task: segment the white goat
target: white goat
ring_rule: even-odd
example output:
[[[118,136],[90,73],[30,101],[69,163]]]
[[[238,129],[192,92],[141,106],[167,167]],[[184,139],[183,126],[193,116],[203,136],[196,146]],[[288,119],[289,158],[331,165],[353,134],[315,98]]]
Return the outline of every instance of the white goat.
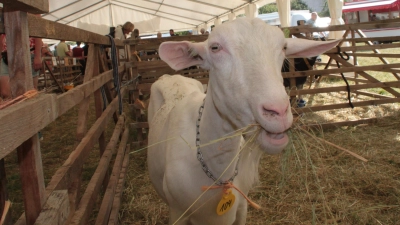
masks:
[[[317,55],[335,46],[339,41],[322,42],[299,39],[285,39],[282,31],[278,28],[270,26],[258,19],[238,19],[232,22],[222,24],[211,33],[206,41],[201,43],[181,42],[166,42],[161,45],[159,51],[160,57],[174,69],[179,70],[196,64],[210,71],[210,75],[207,95],[204,94],[201,84],[197,81],[177,75],[171,76],[165,75],[152,85],[148,117],[150,126],[148,156],[148,165],[151,180],[157,192],[170,208],[170,224],[217,225],[246,224],[247,201],[236,189],[232,188],[231,183],[246,195],[257,180],[259,160],[262,152],[273,154],[281,152],[288,142],[288,137],[285,131],[292,125],[292,114],[280,71],[285,57],[309,57]],[[227,138],[239,129],[255,124],[259,124],[259,131],[253,145],[242,150],[241,146],[251,135],[245,134]],[[223,196],[230,190],[236,198],[236,202],[220,202]],[[220,186],[220,189],[211,189],[204,193],[201,186]],[[224,140],[211,143],[219,138]],[[213,179],[217,179],[216,185]]]

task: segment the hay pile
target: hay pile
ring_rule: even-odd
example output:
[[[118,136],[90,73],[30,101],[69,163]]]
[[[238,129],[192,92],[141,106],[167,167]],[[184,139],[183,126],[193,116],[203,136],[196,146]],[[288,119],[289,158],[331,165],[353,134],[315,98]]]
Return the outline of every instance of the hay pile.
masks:
[[[363,108],[339,110],[335,112],[306,113],[296,124],[295,128],[291,132],[291,142],[281,155],[275,156],[264,155],[260,165],[260,183],[250,192],[249,197],[254,201],[262,206],[261,210],[249,209],[247,224],[400,224],[400,157],[399,153],[400,145],[400,127],[399,103],[380,106],[372,106]],[[149,181],[146,165],[146,151],[132,154],[130,170],[125,192],[125,200],[121,213],[122,224],[168,224],[168,209],[156,194]],[[357,119],[372,116],[380,118],[377,124],[343,127],[326,131],[314,130],[310,131],[315,136],[337,145],[366,158],[368,162],[363,161],[314,137],[307,135],[305,131],[299,128],[304,121],[313,121],[320,122]]]

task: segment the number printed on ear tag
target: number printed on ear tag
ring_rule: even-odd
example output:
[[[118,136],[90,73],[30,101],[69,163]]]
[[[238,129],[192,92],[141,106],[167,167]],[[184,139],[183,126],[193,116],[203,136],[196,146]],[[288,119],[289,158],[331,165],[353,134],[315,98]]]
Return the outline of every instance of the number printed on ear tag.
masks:
[[[234,204],[235,200],[235,195],[233,194],[231,189],[228,189],[223,195],[217,207],[217,211],[216,209],[218,215],[222,215],[230,210]]]

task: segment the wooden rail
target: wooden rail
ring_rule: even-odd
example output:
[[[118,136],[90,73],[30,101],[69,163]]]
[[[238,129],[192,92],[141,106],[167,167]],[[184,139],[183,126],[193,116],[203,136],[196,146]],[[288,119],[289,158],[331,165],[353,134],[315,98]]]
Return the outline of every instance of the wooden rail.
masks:
[[[110,82],[113,78],[113,71],[107,68],[104,55],[101,46],[110,46],[110,41],[108,37],[65,25],[43,19],[32,14],[48,12],[48,0],[42,0],[31,1],[25,0],[3,0],[4,8],[2,15],[5,19],[0,21],[0,33],[5,33],[7,37],[8,54],[10,75],[10,85],[14,97],[18,96],[33,88],[30,63],[30,52],[28,48],[28,36],[52,39],[62,39],[85,42],[90,45],[87,60],[86,73],[84,77],[84,83],[61,95],[51,94],[40,94],[36,97],[11,106],[0,111],[0,178],[0,213],[6,215],[3,224],[14,224],[7,209],[9,200],[6,186],[4,158],[17,150],[18,155],[25,212],[15,224],[87,224],[89,215],[93,213],[95,200],[98,196],[102,196],[101,187],[108,187],[103,204],[113,207],[102,207],[101,221],[107,224],[109,217],[114,223],[117,217],[124,181],[128,163],[129,139],[129,129],[126,125],[126,114],[118,115],[119,100]],[[79,111],[77,131],[77,144],[75,149],[64,163],[56,172],[46,187],[44,182],[41,153],[37,133],[74,107],[78,107]],[[85,162],[96,143],[99,143],[99,155],[98,168],[91,178],[84,194],[80,194],[82,179],[82,169]],[[115,122],[113,135],[107,144],[104,131],[113,118]],[[94,113],[97,119],[88,129],[88,113]],[[125,66],[121,64],[118,68],[120,76],[125,76],[128,71]],[[90,97],[94,96],[95,112],[89,112]],[[104,89],[107,96],[107,102],[102,101],[100,88]],[[119,47],[125,46],[122,40],[115,40],[115,44]],[[115,156],[118,144],[118,159],[111,165],[112,160]],[[126,92],[128,86],[121,89],[122,97]],[[111,180],[108,168],[114,168]],[[105,111],[102,107],[107,104]]]

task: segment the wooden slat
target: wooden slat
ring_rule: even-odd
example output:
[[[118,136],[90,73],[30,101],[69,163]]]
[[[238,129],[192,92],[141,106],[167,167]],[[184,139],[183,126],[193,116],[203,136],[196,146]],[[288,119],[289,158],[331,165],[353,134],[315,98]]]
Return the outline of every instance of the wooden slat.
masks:
[[[100,118],[94,123],[85,136],[76,148],[71,154],[65,162],[56,172],[49,183],[46,188],[46,200],[52,191],[56,190],[67,189],[75,179],[79,176],[79,172],[84,162],[87,158],[89,154],[90,150],[94,145],[96,141],[99,137],[101,133],[106,127],[113,113],[117,110],[118,106],[118,98],[115,98],[109,105]],[[22,215],[16,224],[19,225],[24,225],[25,223],[24,219],[25,215]],[[124,95],[126,88],[121,89],[121,94]],[[121,127],[125,120],[121,118]]]
[[[5,12],[4,16],[7,40],[8,67],[10,76],[10,83],[11,93],[14,98],[23,94],[27,91],[33,89],[33,84],[31,66],[31,61],[29,53],[29,44],[27,20],[27,12],[15,11],[17,12]],[[45,189],[42,164],[40,147],[37,132],[30,137],[25,139],[23,143],[17,147],[17,152],[22,186],[22,190],[26,215],[25,219],[27,224],[33,224],[39,215],[45,199]],[[18,112],[17,116],[25,115],[22,112]],[[17,136],[21,134],[16,133],[12,136]],[[24,112],[29,115],[30,112]]]
[[[117,144],[120,136],[120,134],[124,125],[116,127],[115,131],[112,136],[109,143],[101,158],[97,168],[92,177],[83,195],[79,204],[78,209],[75,213],[72,220],[70,224],[73,225],[86,225],[92,209],[96,200],[96,196],[98,196],[101,186],[103,180],[108,170],[109,164],[111,160],[113,154],[115,153]],[[122,145],[124,145],[123,140],[126,144],[129,134],[129,130],[125,130],[121,142]]]
[[[330,110],[337,109],[350,108],[349,104],[347,103],[341,103],[339,104],[323,105],[315,106],[300,108],[296,108],[293,112],[302,113],[313,112]],[[352,102],[354,106],[354,107],[358,107],[374,105],[384,104],[400,102],[400,98],[392,98],[388,99],[379,99],[366,101],[358,102]]]
[[[144,128],[149,128],[149,126],[148,122],[133,122],[135,123],[130,123],[130,127],[131,129]]]
[[[112,78],[112,71],[108,71],[84,84],[80,85],[65,93],[60,95],[50,94],[40,96],[31,100],[25,101],[7,108],[0,111],[0,134],[0,141],[1,145],[0,150],[0,158],[3,158],[11,152],[26,140],[55,120],[95,91],[107,82]],[[9,132],[9,127],[13,127],[13,132]],[[20,116],[24,113],[29,116]],[[123,70],[123,65],[119,69]],[[14,135],[14,133],[18,133],[20,135]],[[25,126],[30,123],[29,127]]]
[[[40,14],[49,12],[49,0],[2,0],[3,5],[6,11],[21,11],[28,12],[34,14]]]
[[[383,64],[379,65],[363,66],[355,66],[345,61],[346,63],[343,67],[335,69],[314,70],[302,71],[290,72],[286,72],[282,73],[283,78],[300,77],[316,75],[332,74],[337,73],[357,72],[372,71],[381,71],[385,69],[392,68],[400,68],[400,63],[388,64],[387,65]],[[338,55],[332,55],[336,57]]]
[[[332,59],[336,60],[344,66],[349,67],[354,65],[351,64],[337,55],[330,55]],[[357,72],[358,74],[367,79],[371,82],[376,83],[378,83],[381,82],[372,76],[364,72],[358,71]],[[386,91],[397,97],[400,97],[400,93],[397,91],[391,88],[385,87],[382,88],[386,90]],[[391,66],[396,64],[390,64],[388,65],[380,65],[383,67],[388,68],[385,66]]]
[[[37,219],[35,223],[35,225],[42,225],[46,224],[59,225],[64,225],[69,215],[70,211],[68,196],[68,191],[66,190],[59,190],[51,193],[44,206],[43,207],[42,211]]]
[[[101,204],[99,212],[95,224],[98,225],[106,225],[108,222],[114,199],[116,188],[120,177],[121,169],[123,163],[128,140],[129,134],[129,127],[126,127],[118,149],[117,156],[116,156],[111,176]]]
[[[11,93],[14,98],[25,93],[27,91],[33,89],[33,85],[31,65],[31,59],[30,54],[26,54],[30,52],[29,45],[27,19],[27,13],[18,11],[19,12],[4,12],[4,19],[6,26],[7,49],[8,61],[8,66],[9,72]]]
[[[4,159],[0,159],[0,212],[1,224],[4,225],[8,225],[12,224],[9,208],[10,201],[9,200],[7,186],[7,181],[5,168]]]
[[[347,92],[347,86],[340,86],[336,87],[331,87],[319,88],[309,89],[295,90],[291,90],[289,93],[290,96],[302,95],[309,94],[316,94],[325,93],[338,92],[342,91]],[[400,81],[392,81],[394,82],[389,82],[371,83],[355,85],[351,85],[350,88],[352,92],[358,90],[363,89],[374,88],[395,87],[400,88]]]
[[[88,110],[89,112],[90,98],[91,95],[89,95],[80,103],[77,121],[77,130],[76,139],[77,143],[79,143],[85,135],[87,130],[87,123],[89,115]],[[84,83],[90,80],[93,76],[97,76],[99,71],[97,58],[99,47],[93,44],[89,44],[88,61],[87,59],[86,70],[86,74],[83,81]],[[95,92],[97,91],[96,89]]]
[[[81,42],[97,44],[104,45],[110,45],[110,41],[108,37],[91,32],[81,29],[51,21],[32,15],[28,15],[29,36],[38,37],[52,39],[61,40],[59,39],[68,40],[81,41]],[[123,41],[116,39],[115,42],[116,46],[124,46]]]
[[[125,154],[124,159],[119,178],[115,195],[113,202],[112,207],[110,214],[108,225],[118,225],[118,219],[119,211],[121,203],[121,199],[124,188],[125,181],[126,175],[128,169],[129,163],[130,145],[127,145],[127,149]]]
[[[363,119],[352,121],[333,122],[331,123],[313,124],[308,124],[303,127],[307,127],[305,128],[321,129],[325,130],[327,129],[336,128],[344,126],[353,126],[363,124],[368,124],[377,123],[379,119],[375,118],[371,118],[369,119]]]

